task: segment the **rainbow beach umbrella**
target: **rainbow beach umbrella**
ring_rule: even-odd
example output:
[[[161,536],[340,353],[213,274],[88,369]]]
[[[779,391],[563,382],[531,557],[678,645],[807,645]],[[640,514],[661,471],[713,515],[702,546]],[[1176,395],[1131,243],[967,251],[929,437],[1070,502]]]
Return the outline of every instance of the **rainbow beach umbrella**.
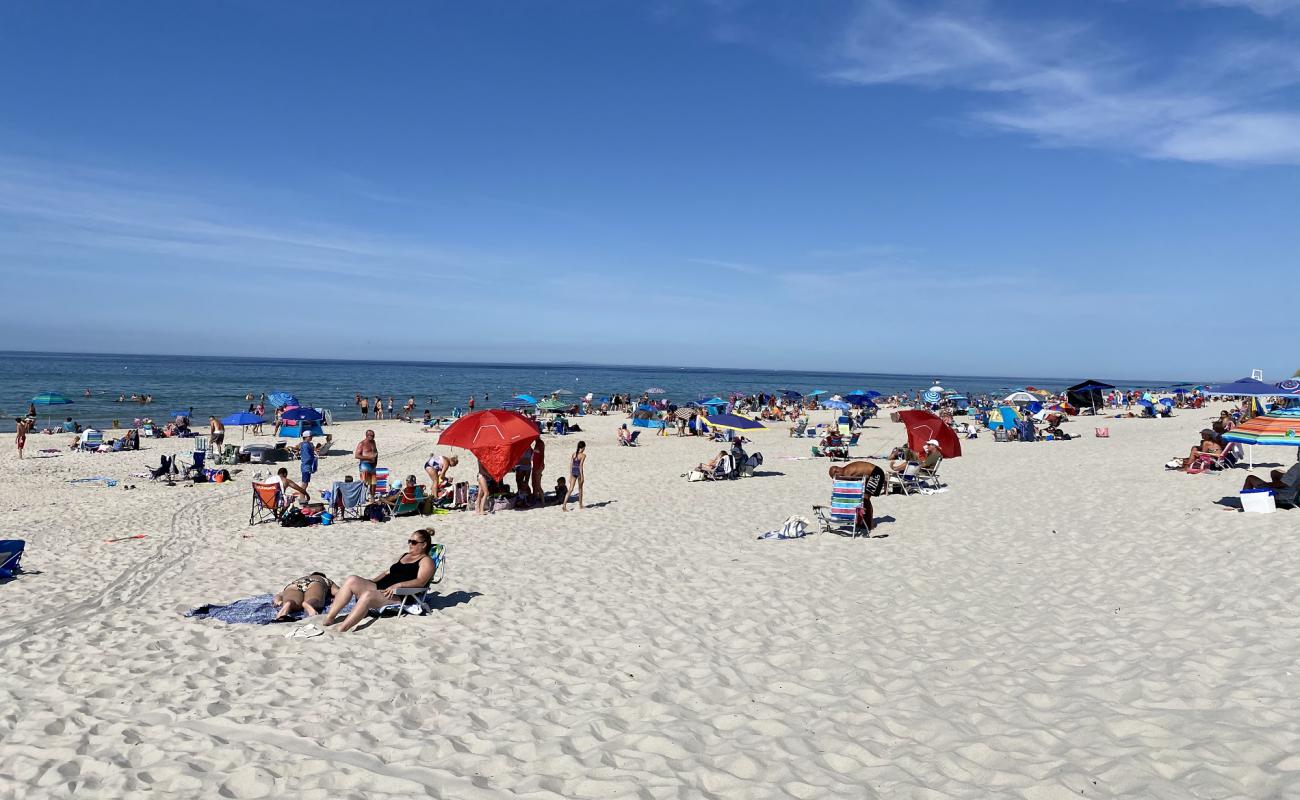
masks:
[[[1241,443],[1249,446],[1260,445],[1285,446],[1300,447],[1300,409],[1291,408],[1276,410],[1245,421],[1223,435],[1223,441]],[[1247,462],[1253,467],[1253,450]]]

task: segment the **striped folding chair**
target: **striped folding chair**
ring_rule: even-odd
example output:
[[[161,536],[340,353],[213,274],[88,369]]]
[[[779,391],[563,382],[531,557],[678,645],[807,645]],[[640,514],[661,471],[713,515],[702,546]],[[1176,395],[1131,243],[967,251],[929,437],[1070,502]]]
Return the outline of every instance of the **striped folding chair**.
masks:
[[[377,467],[374,472],[374,488],[373,492],[376,497],[385,494],[389,491],[389,478],[390,472],[389,468],[383,467]]]
[[[830,506],[813,505],[813,510],[820,523],[822,532],[847,532],[856,537],[859,532],[867,530],[864,512],[865,479],[834,479],[832,485],[832,494]]]

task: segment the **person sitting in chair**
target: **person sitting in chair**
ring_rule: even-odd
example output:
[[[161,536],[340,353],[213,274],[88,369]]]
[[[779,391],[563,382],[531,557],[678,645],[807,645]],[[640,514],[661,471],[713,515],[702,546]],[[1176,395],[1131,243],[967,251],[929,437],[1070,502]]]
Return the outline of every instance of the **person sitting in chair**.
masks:
[[[1180,469],[1185,472],[1197,462],[1200,455],[1217,456],[1223,452],[1223,446],[1219,443],[1217,433],[1212,429],[1203,429],[1200,433],[1201,441],[1190,449],[1188,457],[1182,460]]]
[[[910,464],[917,464],[921,469],[932,470],[937,466],[942,456],[937,440],[931,439],[925,443],[922,454],[917,454],[909,448],[903,448],[891,454],[890,469],[897,473],[903,473]]]
[[[1300,460],[1284,472],[1276,469],[1270,472],[1270,480],[1266,481],[1256,475],[1248,475],[1243,485],[1242,490],[1272,489],[1275,503],[1279,508],[1287,508],[1294,507],[1297,503],[1297,497],[1300,493]]]
[[[334,630],[341,634],[354,628],[370,610],[379,608],[393,601],[397,589],[426,587],[434,574],[435,566],[431,556],[433,528],[425,528],[413,532],[407,540],[407,549],[388,569],[371,579],[366,579],[356,575],[348,576],[338,591],[328,611],[318,622],[325,628],[335,625],[339,613],[355,596],[356,606]]]

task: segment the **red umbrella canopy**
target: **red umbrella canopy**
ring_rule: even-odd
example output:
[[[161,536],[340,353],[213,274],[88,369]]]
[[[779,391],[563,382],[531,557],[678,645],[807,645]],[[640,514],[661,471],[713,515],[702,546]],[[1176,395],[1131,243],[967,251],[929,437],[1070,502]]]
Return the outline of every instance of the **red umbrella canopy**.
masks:
[[[960,441],[956,433],[937,416],[929,411],[919,410],[905,410],[896,412],[890,416],[905,424],[908,435],[908,447],[918,453],[923,452],[925,443],[932,438],[938,441],[940,450],[944,458],[955,458],[961,455]]]
[[[525,417],[513,411],[494,409],[476,412],[463,417],[448,427],[439,437],[439,444],[466,449],[473,453],[487,472],[496,480],[500,480],[513,469],[523,453],[540,436],[537,427]]]

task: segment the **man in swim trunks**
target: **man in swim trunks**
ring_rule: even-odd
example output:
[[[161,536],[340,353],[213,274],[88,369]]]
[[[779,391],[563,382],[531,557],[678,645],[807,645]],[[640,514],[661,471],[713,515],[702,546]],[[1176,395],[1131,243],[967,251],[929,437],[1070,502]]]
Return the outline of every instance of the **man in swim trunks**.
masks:
[[[367,430],[364,439],[354,448],[354,456],[358,461],[358,468],[360,479],[367,487],[369,491],[373,494],[375,475],[379,455],[375,438],[374,430]]]

